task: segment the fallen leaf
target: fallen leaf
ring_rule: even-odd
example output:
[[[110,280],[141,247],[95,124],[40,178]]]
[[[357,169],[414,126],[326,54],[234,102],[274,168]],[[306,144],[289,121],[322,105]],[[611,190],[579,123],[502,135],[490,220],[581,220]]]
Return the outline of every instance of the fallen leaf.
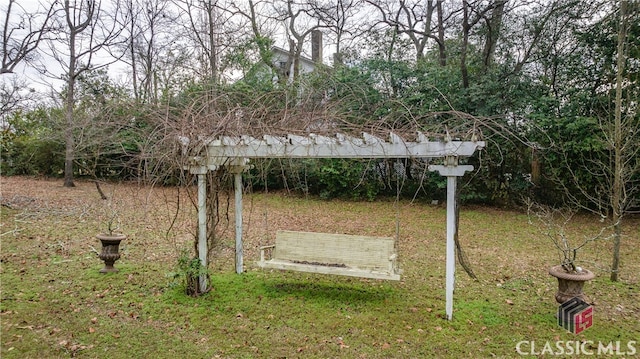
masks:
[[[349,348],[349,346],[345,344],[344,343],[343,339],[340,337],[336,338],[338,339],[338,343],[341,349],[345,348]]]

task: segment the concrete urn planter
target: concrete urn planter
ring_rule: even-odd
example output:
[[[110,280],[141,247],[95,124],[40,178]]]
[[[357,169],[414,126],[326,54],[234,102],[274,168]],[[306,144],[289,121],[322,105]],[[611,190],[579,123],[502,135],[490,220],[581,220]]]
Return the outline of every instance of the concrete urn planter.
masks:
[[[583,292],[583,287],[586,282],[596,277],[595,274],[589,270],[583,269],[579,272],[571,273],[567,272],[561,265],[557,265],[550,268],[548,273],[552,276],[557,278],[558,282],[558,290],[555,295],[556,301],[561,304],[575,297],[577,297],[583,301],[588,302],[587,298]]]
[[[126,239],[126,235],[120,234],[104,234],[102,233],[95,236],[100,240],[102,246],[102,250],[99,254],[99,258],[104,261],[105,267],[100,270],[100,273],[115,273],[119,271],[114,267],[114,263],[120,258],[119,247],[121,241]]]

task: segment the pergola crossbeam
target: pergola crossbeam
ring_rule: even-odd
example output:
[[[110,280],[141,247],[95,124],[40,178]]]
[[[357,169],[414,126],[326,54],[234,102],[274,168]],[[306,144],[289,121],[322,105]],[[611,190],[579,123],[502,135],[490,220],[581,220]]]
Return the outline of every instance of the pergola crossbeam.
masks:
[[[438,158],[451,156],[460,157],[470,157],[477,149],[485,147],[483,141],[428,141],[424,135],[418,132],[417,137],[418,141],[410,142],[406,141],[399,135],[391,133],[388,142],[376,136],[363,132],[361,138],[341,134],[331,137],[312,134],[308,136],[301,136],[297,135],[277,136],[265,135],[261,140],[250,136],[225,136],[209,141],[206,147],[205,163],[197,163],[206,166],[224,164],[227,159],[240,158],[250,159],[267,158],[364,158],[373,159],[396,158]]]

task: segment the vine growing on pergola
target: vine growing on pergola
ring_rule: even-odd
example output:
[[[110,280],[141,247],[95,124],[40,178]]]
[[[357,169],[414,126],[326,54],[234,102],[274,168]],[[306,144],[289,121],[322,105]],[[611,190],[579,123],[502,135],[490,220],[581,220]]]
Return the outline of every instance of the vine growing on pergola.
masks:
[[[192,198],[198,210],[198,228],[193,250],[205,270],[221,228],[228,229],[228,225],[220,226],[220,186],[230,174],[234,178],[235,202],[236,272],[243,273],[242,246],[242,174],[253,160],[265,159],[322,158],[358,158],[376,160],[400,159],[411,160],[431,160],[429,169],[447,178],[447,317],[452,317],[455,261],[455,249],[454,238],[457,234],[456,207],[456,180],[474,167],[465,163],[476,151],[485,147],[483,130],[490,128],[493,135],[498,133],[490,119],[482,119],[454,110],[417,115],[409,109],[405,111],[389,111],[385,117],[383,109],[351,110],[367,100],[357,87],[341,87],[341,97],[332,97],[326,91],[322,92],[299,85],[291,88],[253,94],[228,92],[217,96],[197,96],[165,113],[164,121],[172,136],[166,144],[172,145],[176,166],[196,176],[198,181],[198,195]],[[207,274],[202,271],[191,292],[196,294],[209,290]]]

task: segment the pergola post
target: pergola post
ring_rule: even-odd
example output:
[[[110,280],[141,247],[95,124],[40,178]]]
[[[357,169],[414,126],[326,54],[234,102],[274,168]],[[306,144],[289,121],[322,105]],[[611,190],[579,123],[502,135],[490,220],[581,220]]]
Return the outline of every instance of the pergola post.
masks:
[[[468,165],[458,165],[458,160],[456,156],[447,156],[445,159],[445,165],[429,165],[429,171],[437,171],[443,176],[447,176],[447,196],[446,243],[446,304],[445,308],[447,319],[452,321],[453,305],[453,294],[455,286],[455,246],[456,220],[456,215],[457,199],[456,194],[457,188],[457,177],[463,176],[466,171],[472,171],[474,166]]]
[[[453,176],[447,176],[447,194],[446,243],[446,305],[445,309],[448,320],[452,320],[453,304],[453,294],[455,286],[455,243],[456,223],[455,216],[457,203],[455,194],[457,185],[457,177]]]
[[[206,201],[207,193],[206,189],[207,181],[206,176],[207,170],[206,168],[197,173],[198,185],[198,254],[201,266],[201,268],[208,268],[207,256],[208,252],[207,239],[207,230]],[[208,288],[208,282],[206,272],[201,272],[199,275],[199,286],[201,292],[206,292]]]
[[[235,261],[236,273],[239,274],[243,273],[243,245],[242,241],[243,221],[243,190],[242,175],[241,171],[234,173],[235,202]]]
[[[235,265],[236,273],[239,274],[243,273],[243,238],[242,240],[243,232],[243,189],[242,172],[243,172],[251,167],[247,165],[249,160],[245,158],[235,158],[227,165],[230,172],[234,174],[235,212]]]

